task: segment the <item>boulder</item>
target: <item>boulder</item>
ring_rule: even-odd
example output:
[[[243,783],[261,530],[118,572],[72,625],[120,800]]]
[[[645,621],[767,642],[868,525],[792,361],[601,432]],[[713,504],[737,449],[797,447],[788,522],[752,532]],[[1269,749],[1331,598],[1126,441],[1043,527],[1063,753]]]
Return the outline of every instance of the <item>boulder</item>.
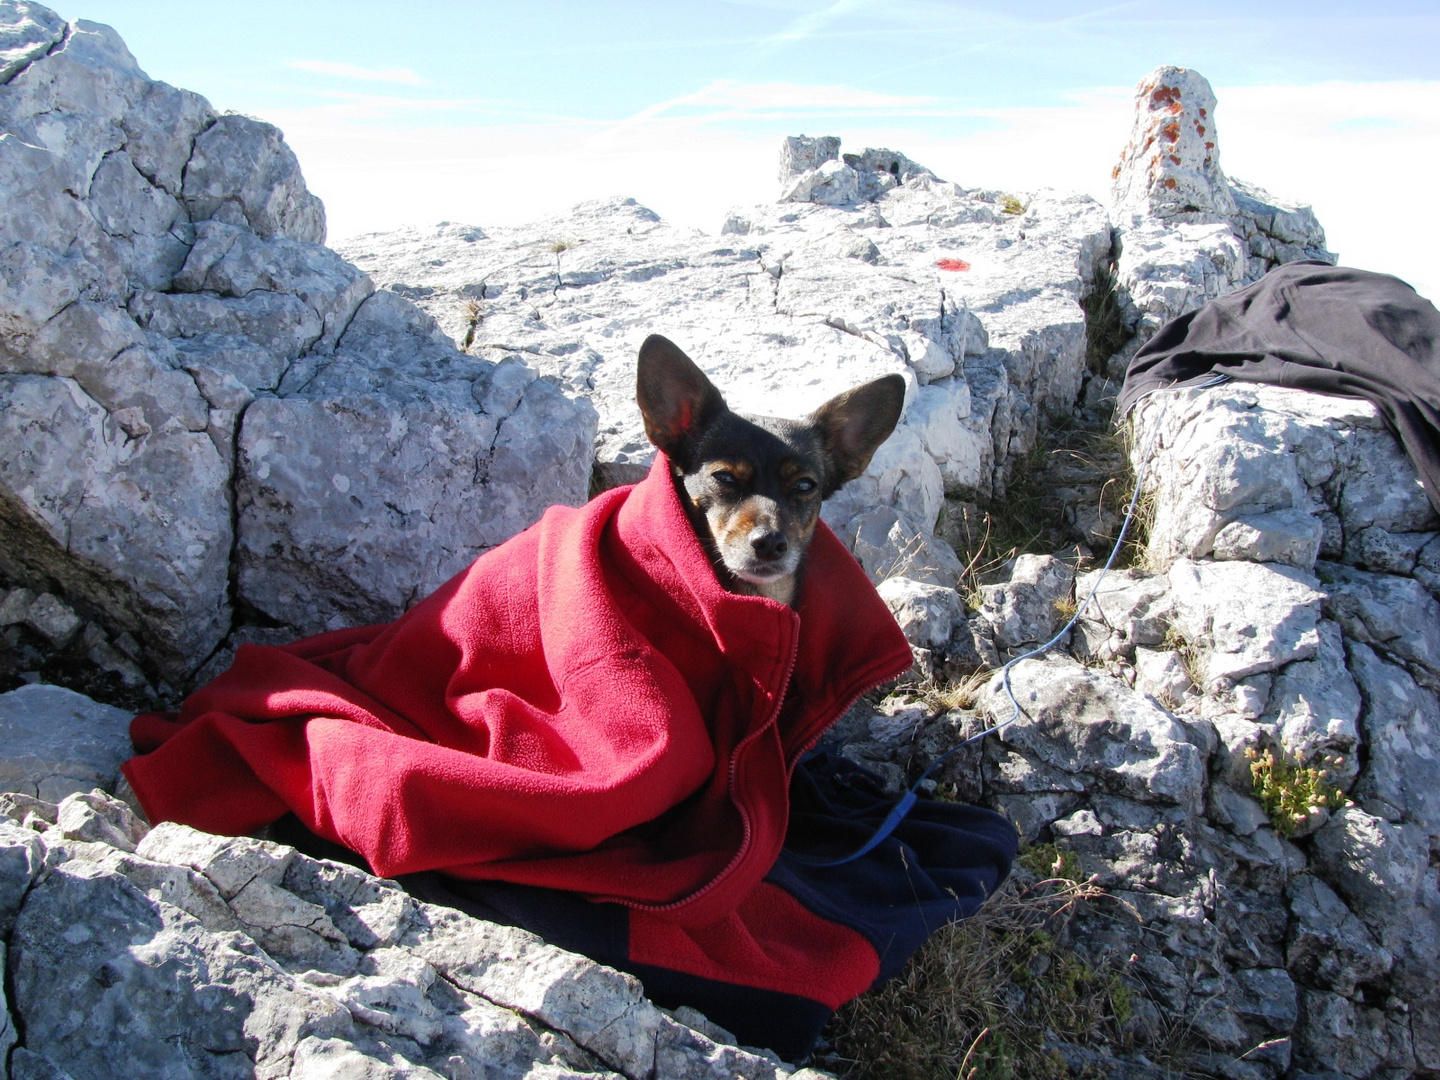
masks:
[[[1206,755],[1179,721],[1148,697],[1067,658],[1052,655],[1043,659],[1022,661],[1011,670],[1011,680],[1021,717],[999,733],[1003,745],[1078,780],[1082,790],[1104,791],[1138,801],[1180,806],[1194,815],[1203,807],[1206,778]],[[996,681],[988,688],[983,704],[987,719],[997,724],[1011,717],[1014,707]]]
[[[1314,658],[1320,646],[1319,626],[1322,596],[1315,578],[1291,567],[1246,562],[1199,563],[1179,559],[1167,573],[1175,606],[1174,627],[1186,643],[1197,652],[1200,674],[1208,688],[1223,680],[1237,681],[1246,677],[1274,670],[1292,661]]]
[[[0,694],[0,791],[18,792],[56,803],[73,792],[86,792],[94,788],[114,790],[120,764],[134,754],[129,737],[130,714],[59,686],[35,684]]]
[[[1056,557],[1025,554],[1016,559],[1008,583],[981,586],[982,604],[978,614],[992,626],[996,646],[1016,652],[1039,645],[1049,640],[1069,618],[1067,606],[1071,600],[1075,579],[1074,569]]]
[[[594,419],[588,408],[547,382],[484,396],[495,362],[463,356],[412,304],[390,293],[377,297],[365,273],[324,247],[324,213],[278,128],[240,115],[218,115],[202,98],[149,79],[111,28],[83,21],[67,24],[37,3],[0,3],[0,443],[0,579],[51,597],[96,626],[97,645],[129,635],[148,674],[181,685],[233,629],[234,603],[296,633],[391,618],[479,553],[531,523],[550,502],[578,503],[586,497]],[[66,627],[37,611],[35,631],[63,649]],[[143,684],[145,675],[126,669],[125,684]],[[513,364],[496,384],[514,385]],[[256,561],[273,559],[274,579]]]

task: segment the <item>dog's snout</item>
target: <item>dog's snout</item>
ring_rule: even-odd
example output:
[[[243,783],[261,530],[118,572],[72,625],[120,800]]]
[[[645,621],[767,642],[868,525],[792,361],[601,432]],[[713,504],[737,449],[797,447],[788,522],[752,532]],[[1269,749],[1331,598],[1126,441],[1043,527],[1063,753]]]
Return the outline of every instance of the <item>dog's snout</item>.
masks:
[[[784,533],[777,530],[760,527],[753,530],[749,536],[750,544],[757,557],[767,561],[777,561],[785,555],[789,547],[788,540]]]

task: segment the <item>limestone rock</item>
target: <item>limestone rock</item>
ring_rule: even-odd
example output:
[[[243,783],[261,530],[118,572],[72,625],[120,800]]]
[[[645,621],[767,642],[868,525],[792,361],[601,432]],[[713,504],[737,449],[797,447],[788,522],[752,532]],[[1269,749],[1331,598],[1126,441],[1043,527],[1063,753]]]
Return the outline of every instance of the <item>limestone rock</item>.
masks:
[[[137,686],[156,675],[181,685],[232,629],[231,582],[241,580],[241,598],[296,632],[391,617],[474,555],[534,521],[548,502],[578,503],[586,496],[593,422],[585,409],[546,383],[524,390],[524,401],[496,407],[475,395],[494,363],[463,357],[418,311],[394,295],[374,299],[365,273],[324,247],[324,213],[278,129],[245,116],[217,115],[202,98],[149,79],[112,29],[83,21],[67,24],[40,5],[6,0],[0,12],[0,417],[0,577],[62,602],[108,638],[128,635],[143,647],[125,664],[107,655],[95,660]],[[268,462],[259,444],[287,408],[299,440],[269,486],[244,468]],[[249,563],[256,544],[274,549],[282,573],[270,591],[254,585]],[[77,627],[37,613],[34,629],[59,650]],[[354,474],[356,491],[339,491],[334,484]],[[328,514],[339,524],[328,530],[311,516]],[[543,483],[511,483],[519,473]]]
[[[897,576],[953,592],[963,571],[958,557],[945,541],[922,530],[900,511],[887,507],[876,507],[857,516],[849,523],[854,536],[846,535],[857,559],[873,581],[880,583]]]
[[[1318,626],[1322,596],[1313,577],[1291,567],[1244,562],[1197,563],[1181,559],[1172,566],[1168,575],[1175,606],[1175,628],[1189,645],[1197,650],[1206,686],[1273,670],[1289,662],[1314,658],[1320,645]]]
[[[1042,660],[1024,660],[1011,671],[1011,680],[1021,708],[1020,720],[1000,732],[1005,745],[1020,750],[1051,767],[1081,779],[1086,789],[1110,792],[1138,801],[1177,805],[1197,814],[1204,803],[1206,756],[1191,740],[1184,726],[1151,699],[1068,659],[1052,655]],[[992,683],[982,704],[992,724],[1006,720],[1013,712],[1008,698]]]
[[[130,713],[104,705],[62,687],[36,684],[22,687],[0,695],[0,790],[20,792],[55,803],[75,792],[88,792],[93,788],[113,790],[121,763],[133,754],[128,732]]]
[[[1083,605],[1077,625],[1076,653],[1106,661],[1118,656],[1133,657],[1137,646],[1153,648],[1164,644],[1173,616],[1173,602],[1170,598],[1168,581],[1164,576],[1134,569],[1111,571],[1102,578],[1098,570],[1079,575],[1075,581],[1076,602]]]
[[[36,1077],[174,1074],[288,1076],[333,1075],[416,1077],[650,1077],[786,1080],[793,1072],[772,1057],[725,1044],[726,1034],[689,1010],[700,1031],[654,1008],[634,979],[545,944],[532,935],[417,901],[395,885],[344,865],[318,861],[266,841],[211,836],[166,823],[133,842],[143,828],[120,803],[95,795],[76,795],[47,811],[60,825],[42,831],[0,822],[0,928],[9,933],[14,994],[8,1004],[24,1026],[26,1045],[11,1057],[12,1075]],[[328,954],[308,943],[302,931],[329,943]],[[0,1027],[0,1043],[14,1043],[14,1028]]]
[[[1367,768],[1352,793],[1364,809],[1391,822],[1412,821],[1432,836],[1440,836],[1440,755],[1434,750],[1440,737],[1440,702],[1433,691],[1421,687],[1405,668],[1384,660],[1370,647],[1353,641],[1349,648],[1349,665],[1366,704],[1361,720],[1366,739]]]
[[[1375,574],[1333,564],[1321,564],[1330,592],[1326,605],[1327,612],[1343,627],[1346,636],[1355,641],[1362,642],[1414,665],[1419,677],[1433,687],[1440,681],[1440,604],[1417,580],[1386,574]]]
[[[1319,644],[1314,659],[1292,662],[1275,676],[1264,719],[1274,725],[1276,736],[1288,755],[1297,761],[1323,766],[1332,779],[1347,784],[1359,771],[1354,752],[1359,742],[1360,691],[1346,666],[1346,654],[1339,625],[1324,619],[1318,624]],[[1333,761],[1336,756],[1345,759],[1341,765]]]
[[[1000,193],[948,185],[895,151],[868,150],[843,163],[827,139],[787,142],[785,181],[845,186],[844,205],[788,202],[733,211],[719,240],[667,225],[631,200],[581,204],[570,213],[515,229],[449,225],[355,238],[342,251],[384,286],[414,297],[468,352],[492,358],[520,351],[564,386],[589,393],[601,416],[596,456],[601,462],[645,462],[652,455],[633,402],[633,358],[642,338],[659,330],[688,350],[737,410],[799,418],[841,390],[891,372],[907,376],[910,413],[864,475],[833,500],[826,519],[836,528],[875,506],[894,506],[927,531],[933,529],[944,491],[986,498],[1003,493],[1015,463],[1032,444],[1041,416],[1058,416],[1075,404],[1085,375],[1083,314],[1078,307],[1109,247],[1109,227],[1094,201],[1044,191],[1027,198],[1023,215],[1003,213]]]
[[[1192,70],[1165,65],[1149,75],[1138,85],[1136,119],[1127,145],[1114,172],[1113,202],[1118,209],[1156,218],[1205,219],[1203,215],[1228,218],[1237,210],[1219,160],[1218,142],[1213,132],[1216,99],[1207,79]]]
[[[963,615],[963,606],[954,588],[927,584],[904,577],[891,577],[881,582],[877,590],[912,645],[942,651],[947,649],[954,623]]]
[[[1007,584],[981,586],[983,601],[979,614],[993,627],[996,645],[1015,651],[1038,645],[1050,639],[1068,619],[1063,606],[1071,599],[1075,577],[1073,569],[1056,557],[1025,554],[1018,557]]]
[[[1112,173],[1112,205],[1117,224],[1119,256],[1116,262],[1117,298],[1126,325],[1134,331],[1134,339],[1111,360],[1110,375],[1120,377],[1126,360],[1165,323],[1262,276],[1272,266],[1299,259],[1336,260],[1325,247],[1325,235],[1309,206],[1283,202],[1257,186],[1228,180],[1222,170],[1215,116],[1216,100],[1208,81],[1194,70],[1163,65],[1142,80],[1136,89],[1135,115],[1129,141]]]

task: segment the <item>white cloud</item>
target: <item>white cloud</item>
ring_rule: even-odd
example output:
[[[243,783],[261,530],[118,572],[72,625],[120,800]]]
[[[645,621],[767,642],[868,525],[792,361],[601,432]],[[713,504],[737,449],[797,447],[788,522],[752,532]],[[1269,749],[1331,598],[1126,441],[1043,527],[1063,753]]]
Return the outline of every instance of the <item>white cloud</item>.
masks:
[[[286,66],[292,69],[362,80],[414,85],[422,84],[422,79],[415,72],[403,68],[369,69],[347,63],[316,60],[298,60],[287,62]]]

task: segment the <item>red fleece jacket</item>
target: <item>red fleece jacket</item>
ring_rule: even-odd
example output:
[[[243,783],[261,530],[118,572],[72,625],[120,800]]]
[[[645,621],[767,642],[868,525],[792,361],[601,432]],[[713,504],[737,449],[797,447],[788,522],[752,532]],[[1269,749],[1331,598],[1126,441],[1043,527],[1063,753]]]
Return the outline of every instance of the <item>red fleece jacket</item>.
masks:
[[[581,508],[551,507],[535,526],[485,555],[394,623],[326,633],[280,648],[241,645],[231,669],[184,701],[179,714],[141,714],[131,726],[138,755],[123,767],[151,821],[175,820],[215,833],[247,834],[292,810],[308,828],[361,854],[378,874],[390,876],[426,870],[570,890],[700,926],[730,913],[770,869],[781,849],[788,817],[788,780],[795,761],[861,692],[904,671],[912,661],[906,640],[859,565],[821,522],[810,546],[798,609],[724,591],[679,502],[662,454],[643,483],[605,493]]]

